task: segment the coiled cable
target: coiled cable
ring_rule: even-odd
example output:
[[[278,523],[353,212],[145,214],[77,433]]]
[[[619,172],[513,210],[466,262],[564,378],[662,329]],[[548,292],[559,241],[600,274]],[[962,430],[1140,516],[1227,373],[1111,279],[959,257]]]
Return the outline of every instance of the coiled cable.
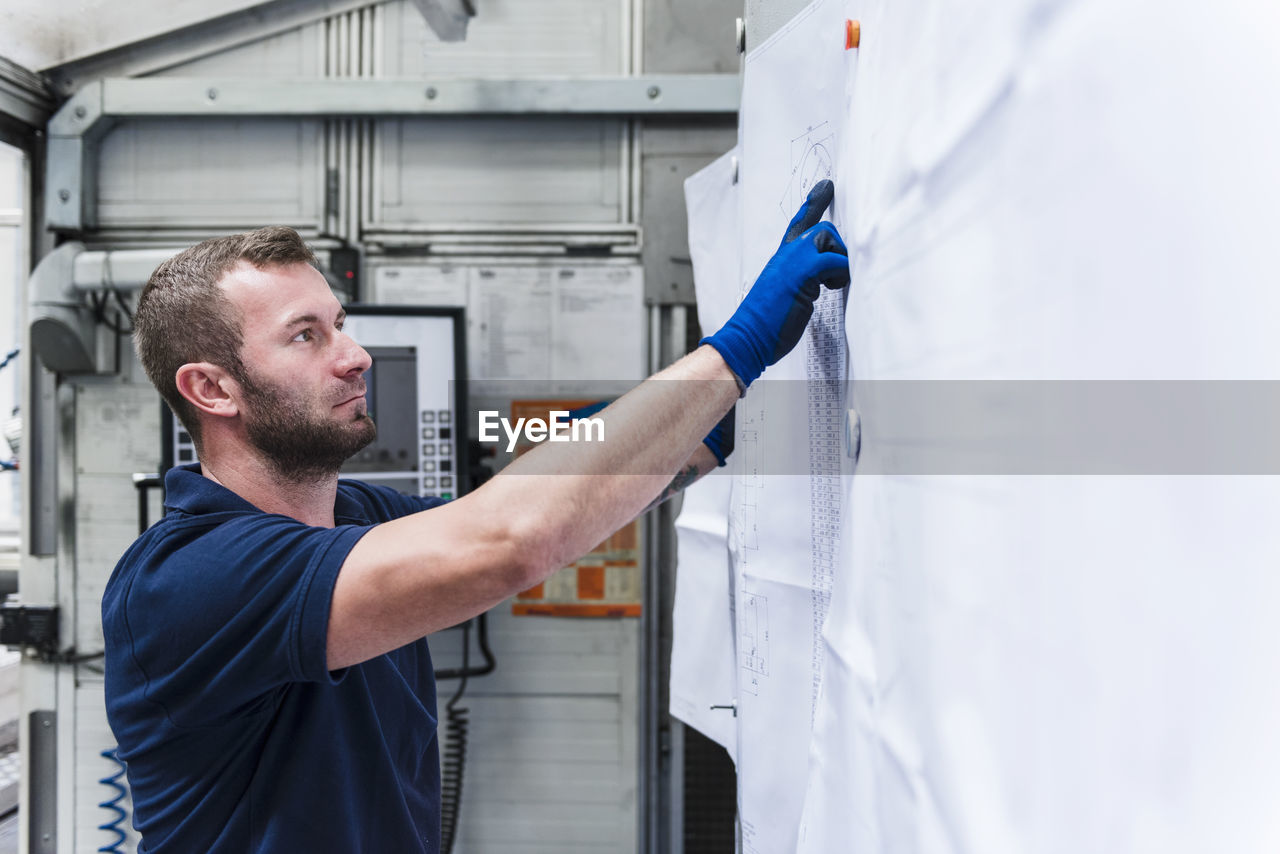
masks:
[[[469,645],[470,621],[462,625],[463,639],[462,675],[457,689],[445,706],[445,730],[447,737],[442,760],[441,783],[441,851],[445,854],[451,853],[455,839],[461,798],[467,746],[469,709],[458,705],[467,686],[467,673],[469,666]]]
[[[100,751],[101,756],[112,761],[118,767],[115,772],[99,780],[99,783],[113,790],[113,796],[98,804],[99,808],[109,811],[113,814],[112,819],[98,826],[99,830],[116,835],[116,839],[96,849],[101,854],[126,854],[122,847],[128,838],[122,826],[128,814],[121,804],[129,794],[123,781],[126,771],[124,763],[119,759],[116,747]]]

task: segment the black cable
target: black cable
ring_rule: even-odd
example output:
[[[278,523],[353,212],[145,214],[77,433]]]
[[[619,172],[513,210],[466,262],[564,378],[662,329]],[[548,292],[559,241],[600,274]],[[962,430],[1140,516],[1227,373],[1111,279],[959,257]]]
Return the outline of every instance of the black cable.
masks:
[[[464,666],[463,668],[451,668],[439,669],[435,671],[435,677],[437,681],[453,679],[483,676],[493,672],[496,666],[496,660],[489,644],[486,612],[481,614],[476,620],[478,628],[478,644],[485,660],[484,664],[477,667]],[[458,628],[471,625],[469,621]]]
[[[118,290],[110,289],[105,289],[100,292],[89,292],[88,298],[95,322],[105,326],[117,334],[123,336],[133,334],[132,315],[124,301],[122,294]],[[107,314],[107,303],[113,294],[116,300],[130,321],[129,328],[124,328]]]
[[[467,687],[469,667],[470,629],[471,622],[462,624],[463,642],[461,677],[457,688],[445,707],[445,730],[447,737],[442,760],[441,779],[441,851],[445,854],[450,854],[454,844],[461,799],[469,726],[469,709],[458,705]]]
[[[105,658],[105,651],[97,651],[99,652],[81,654],[77,655],[73,654],[67,659],[67,663],[83,663],[95,660],[101,658]]]
[[[113,289],[112,292],[115,298],[116,303],[121,311],[129,321],[132,328],[134,319],[132,310],[125,299],[122,291],[118,289]]]
[[[495,669],[496,661],[489,643],[487,620],[487,612],[479,614],[477,640],[482,654],[486,663],[481,667],[474,670],[470,675],[477,676],[487,675]]]
[[[134,483],[138,501],[137,507],[138,511],[139,535],[143,534],[150,527],[149,516],[149,490],[153,488],[163,489],[163,478],[158,474],[150,475],[134,474]]]
[[[54,655],[48,659],[47,663],[72,664],[84,664],[99,659],[105,658],[105,651],[101,651],[90,653],[78,654],[73,650],[67,652]]]

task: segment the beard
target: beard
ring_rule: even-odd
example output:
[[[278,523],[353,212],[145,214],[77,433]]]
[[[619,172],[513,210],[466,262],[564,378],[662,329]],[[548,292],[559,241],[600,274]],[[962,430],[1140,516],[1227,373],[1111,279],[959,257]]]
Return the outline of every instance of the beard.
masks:
[[[244,419],[248,440],[264,457],[276,475],[288,482],[312,482],[337,474],[346,460],[372,442],[376,436],[376,425],[366,412],[344,420],[334,416],[326,420],[316,416],[293,389],[255,378],[247,373],[239,379],[248,406]],[[348,398],[358,386],[353,385],[347,392]]]

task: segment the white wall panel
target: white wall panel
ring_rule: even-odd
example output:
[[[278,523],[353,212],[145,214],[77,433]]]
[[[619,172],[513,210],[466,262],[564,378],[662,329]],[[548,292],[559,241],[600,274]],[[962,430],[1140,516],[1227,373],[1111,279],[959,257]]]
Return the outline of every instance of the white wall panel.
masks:
[[[90,380],[77,388],[76,511],[74,590],[76,607],[74,643],[79,654],[94,653],[104,649],[100,614],[102,593],[114,567],[138,533],[137,494],[131,478],[134,472],[156,472],[160,458],[160,395],[149,385]]]
[[[101,621],[101,602],[106,583],[117,562],[137,535],[137,498],[130,474],[77,474],[76,557],[76,576],[75,580],[76,618],[74,642],[79,653],[95,653],[101,651],[104,643]],[[156,471],[154,460],[150,465],[136,470]]]
[[[301,226],[317,223],[321,215],[320,122],[308,121],[238,120],[154,120],[124,122],[104,138],[100,149],[98,218],[102,227],[192,226],[235,227],[280,223]]]
[[[235,76],[308,77],[320,76],[322,68],[321,39],[322,24],[313,24],[199,58],[166,69],[154,76],[168,77]]]
[[[493,674],[470,681],[467,695],[617,695],[624,690],[624,670],[635,667],[629,658],[634,652],[636,623],[633,619],[613,618],[567,618],[532,616],[512,616],[509,601],[489,612],[490,643],[499,665]],[[459,665],[460,632],[448,630],[431,637],[430,643],[437,667],[453,667]],[[478,662],[473,631],[472,664]],[[441,696],[454,689],[442,682]]]
[[[636,793],[634,693],[570,696],[527,693],[480,693],[478,688],[494,678],[474,681],[461,705],[470,709],[471,727],[456,854],[497,851],[530,854],[569,851],[629,852],[635,849]],[[499,654],[500,673],[517,669],[527,662]],[[630,662],[634,663],[635,644],[629,642]],[[634,636],[634,620],[622,624]],[[549,657],[548,669],[564,659]],[[442,691],[441,714],[447,697]]]
[[[134,472],[155,471],[160,458],[159,396],[150,385],[107,378],[89,378],[76,383],[76,464],[75,565],[61,583],[72,586],[75,604],[74,643],[78,654],[94,653],[104,649],[100,616],[102,592],[115,564],[137,535],[137,498],[131,477]],[[97,805],[113,797],[113,791],[98,781],[118,770],[113,762],[99,755],[116,744],[106,722],[99,660],[77,667],[73,718],[60,708],[58,726],[73,728],[73,744],[75,840],[60,840],[61,850],[92,851],[115,840],[114,834],[97,829],[113,815]],[[132,850],[138,839],[127,819],[121,825],[130,839],[124,850]]]
[[[378,205],[375,212],[379,224],[534,223],[614,223],[623,221],[622,198],[623,165],[621,155],[623,124],[617,120],[569,119],[449,119],[382,122],[378,127],[381,145]]]
[[[383,40],[386,50],[381,71],[385,77],[447,76],[462,77],[574,74],[607,74],[625,72],[626,51],[623,42],[623,10],[627,4],[618,0],[486,0],[478,5],[478,14],[469,24],[465,42],[442,43],[426,24],[420,13],[406,0],[400,0],[385,7]]]
[[[638,624],[634,619],[515,617],[505,602],[490,613],[490,640],[497,663],[494,673],[470,681],[460,705],[470,709],[470,730],[456,853],[499,852],[518,854],[588,851],[630,852],[635,850]],[[431,638],[437,668],[458,666],[460,632],[444,631]],[[450,681],[440,683],[441,738],[446,741],[445,705],[458,683]],[[472,664],[479,662],[473,634]]]
[[[502,119],[398,121],[379,123],[380,152],[373,219],[380,226],[465,223],[611,223],[624,221],[622,144],[624,124],[613,119]],[[628,69],[629,3],[619,0],[554,0],[532,3],[522,0],[491,0],[480,6],[463,43],[439,42],[411,2],[388,3],[381,18],[383,54],[379,59],[379,74],[388,77],[469,77],[619,74]]]

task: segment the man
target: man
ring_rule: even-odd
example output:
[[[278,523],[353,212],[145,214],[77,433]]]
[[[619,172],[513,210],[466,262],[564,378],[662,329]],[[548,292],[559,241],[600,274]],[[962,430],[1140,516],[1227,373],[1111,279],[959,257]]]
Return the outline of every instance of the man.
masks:
[[[602,411],[606,442],[544,445],[525,455],[479,489],[449,504],[337,479],[339,466],[375,436],[364,398],[369,355],[343,332],[344,313],[295,231],[278,227],[204,242],[161,264],[137,300],[135,344],[146,372],[189,430],[202,462],[167,474],[167,515],[138,539],[117,565],[103,598],[107,709],[133,793],[134,819],[145,852],[437,852],[439,845],[439,766],[433,669],[424,636],[481,613],[578,558],[655,502],[723,460],[725,437],[713,429],[749,384],[799,342],[822,284],[844,286],[849,278],[846,250],[832,225],[819,221],[834,193],[829,181],[816,187],[788,229],[781,246],[731,320],[693,352]]]

